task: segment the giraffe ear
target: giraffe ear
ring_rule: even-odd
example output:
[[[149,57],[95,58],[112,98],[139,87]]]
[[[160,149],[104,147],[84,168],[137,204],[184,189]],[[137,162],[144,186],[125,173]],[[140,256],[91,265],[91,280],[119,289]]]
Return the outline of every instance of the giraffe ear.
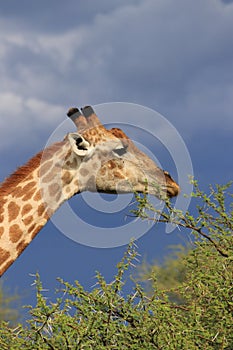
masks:
[[[70,143],[72,150],[79,156],[83,157],[87,155],[92,151],[92,147],[90,146],[89,142],[86,141],[84,137],[77,133],[69,133],[68,135],[68,139]]]

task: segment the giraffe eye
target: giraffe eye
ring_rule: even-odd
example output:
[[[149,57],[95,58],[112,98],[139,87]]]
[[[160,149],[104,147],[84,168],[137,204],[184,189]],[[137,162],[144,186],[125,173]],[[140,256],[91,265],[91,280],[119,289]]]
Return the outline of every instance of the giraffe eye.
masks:
[[[127,147],[123,147],[121,148],[117,148],[112,151],[119,156],[120,156],[124,155],[127,151]]]

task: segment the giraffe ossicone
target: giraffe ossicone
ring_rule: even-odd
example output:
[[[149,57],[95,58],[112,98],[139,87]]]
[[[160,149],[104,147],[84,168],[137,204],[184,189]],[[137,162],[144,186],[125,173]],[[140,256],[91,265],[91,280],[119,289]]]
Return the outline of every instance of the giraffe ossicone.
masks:
[[[88,106],[80,110],[75,107],[70,109],[67,114],[77,127],[77,131],[69,133],[63,140],[48,147],[36,155],[6,179],[0,186],[0,276],[7,270],[29,244],[63,202],[83,191],[114,193],[145,192],[145,187],[147,192],[161,198],[165,196],[172,197],[178,195],[179,187],[167,171],[163,171],[146,154],[139,150],[129,138],[121,129],[115,128],[108,130],[101,124],[92,107]]]

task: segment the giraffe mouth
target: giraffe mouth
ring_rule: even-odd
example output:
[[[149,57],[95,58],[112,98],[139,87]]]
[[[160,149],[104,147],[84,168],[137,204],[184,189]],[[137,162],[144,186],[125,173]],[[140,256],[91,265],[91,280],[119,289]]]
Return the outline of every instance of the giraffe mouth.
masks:
[[[178,195],[180,191],[180,189],[178,185],[174,185],[172,186],[167,186],[164,188],[164,192],[166,192],[166,195],[170,198]]]
[[[152,185],[152,187],[149,186],[149,187],[150,188],[145,191],[149,194],[152,194],[156,196],[161,199],[170,198],[177,196],[180,192],[180,187],[176,184],[172,185]]]

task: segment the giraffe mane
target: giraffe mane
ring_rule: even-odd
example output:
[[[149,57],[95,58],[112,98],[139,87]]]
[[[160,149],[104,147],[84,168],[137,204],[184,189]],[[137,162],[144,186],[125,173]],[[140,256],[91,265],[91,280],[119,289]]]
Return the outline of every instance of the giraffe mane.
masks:
[[[32,158],[25,164],[21,166],[12,174],[1,183],[0,184],[0,198],[9,194],[12,190],[12,188],[14,188],[22,181],[33,171],[37,168],[38,168],[43,156],[43,161],[47,159],[52,157],[55,151],[59,150],[59,149],[64,142],[57,142],[44,150],[41,151]],[[45,153],[45,158],[44,156]]]

